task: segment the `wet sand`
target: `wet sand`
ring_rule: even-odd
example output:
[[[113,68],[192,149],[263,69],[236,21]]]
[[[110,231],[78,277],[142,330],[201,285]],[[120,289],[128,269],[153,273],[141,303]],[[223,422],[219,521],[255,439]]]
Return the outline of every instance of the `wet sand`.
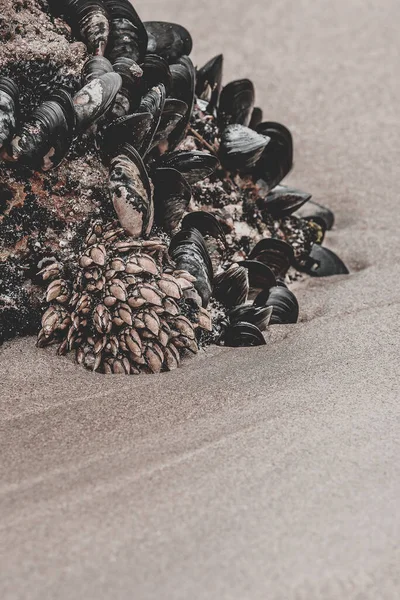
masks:
[[[199,65],[221,50],[225,56],[225,79],[251,76],[267,119],[285,122],[295,134],[295,169],[287,181],[314,194],[314,199],[334,209],[338,221],[327,237],[326,245],[340,254],[352,271],[350,276],[303,282],[297,290],[302,316],[298,325],[270,329],[267,347],[252,349],[211,349],[170,375],[135,377],[93,375],[54,355],[53,350],[36,350],[33,339],[18,340],[0,348],[0,595],[1,599],[141,599],[195,600],[366,599],[392,600],[400,595],[400,525],[399,402],[400,264],[398,187],[400,146],[399,126],[398,27],[400,8],[396,0],[337,0],[333,3],[283,0],[279,3],[176,0],[140,0],[136,5],[142,18],[177,20],[191,29],[195,44],[194,58]]]

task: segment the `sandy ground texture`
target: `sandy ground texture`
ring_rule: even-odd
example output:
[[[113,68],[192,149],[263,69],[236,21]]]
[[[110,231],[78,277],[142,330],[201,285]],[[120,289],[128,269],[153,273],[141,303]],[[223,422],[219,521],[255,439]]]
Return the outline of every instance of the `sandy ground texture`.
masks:
[[[340,254],[352,270],[351,276],[307,281],[297,291],[302,311],[299,325],[270,329],[268,346],[254,349],[211,349],[176,372],[160,376],[128,377],[92,375],[48,351],[36,350],[33,338],[6,344],[0,351],[1,434],[0,535],[0,595],[1,599],[67,599],[270,600],[397,599],[400,595],[399,335],[400,264],[398,187],[400,146],[399,126],[398,27],[400,8],[397,0],[362,0],[251,2],[240,0],[168,0],[141,0],[136,3],[142,18],[178,20],[191,29],[195,42],[195,61],[201,63],[221,50],[226,56],[226,79],[251,75],[267,118],[284,122],[294,131],[296,168],[288,180],[335,210],[338,222],[325,244]]]

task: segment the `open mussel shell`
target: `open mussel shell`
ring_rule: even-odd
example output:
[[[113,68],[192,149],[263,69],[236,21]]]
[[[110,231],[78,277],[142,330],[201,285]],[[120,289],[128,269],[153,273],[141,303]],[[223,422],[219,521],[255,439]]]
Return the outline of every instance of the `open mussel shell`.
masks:
[[[142,99],[137,112],[144,112],[152,114],[152,123],[147,135],[144,140],[139,153],[144,156],[149,152],[154,145],[154,138],[159,126],[164,106],[166,94],[164,84],[159,84],[147,92],[147,93]]]
[[[143,61],[147,48],[147,34],[143,24],[129,0],[103,0],[108,10],[110,19],[110,30],[108,44],[106,50],[106,55],[112,63],[120,57],[130,58],[139,64]]]
[[[257,326],[260,331],[265,331],[269,323],[273,311],[273,307],[258,307],[253,305],[243,304],[244,305],[237,306],[228,312],[229,320],[231,324],[235,324],[239,322],[246,322]]]
[[[103,55],[108,40],[109,32],[109,16],[105,3],[101,0],[64,0],[64,5],[63,10],[66,20],[70,23],[72,28],[75,33],[86,45],[90,53],[96,55]]]
[[[248,273],[248,280],[249,284],[248,299],[254,299],[262,290],[267,290],[276,285],[276,279],[272,270],[265,264],[256,260],[251,260],[247,260],[238,262],[239,267],[243,267],[247,269]]]
[[[192,39],[188,31],[180,25],[173,23],[158,21],[147,21],[144,24],[148,37],[147,53],[159,55],[170,63],[174,63],[184,55],[189,55],[192,49]]]
[[[213,58],[197,71],[196,82],[196,94],[199,98],[208,102],[208,111],[212,113],[214,109],[218,106],[222,85],[223,63],[223,55],[221,54]]]
[[[199,231],[194,228],[180,230],[172,239],[169,249],[169,253],[175,262],[178,269],[187,271],[196,279],[194,286],[200,298],[203,308],[206,308],[210,300],[212,291],[213,271],[212,264],[203,237]]]
[[[151,186],[146,169],[137,150],[128,144],[124,144],[120,149],[119,154],[111,160],[109,178],[109,189],[113,205],[121,225],[129,236],[137,238],[150,233],[154,219],[154,209]]]
[[[136,113],[116,119],[104,128],[101,133],[101,146],[105,156],[115,156],[119,149],[123,144],[127,143],[134,147],[140,154],[151,129],[153,124],[153,116],[148,113]]]
[[[195,151],[177,151],[162,155],[157,164],[162,167],[170,167],[175,169],[182,173],[188,182],[192,185],[205,178],[210,176],[217,168],[219,164],[218,159],[214,156],[205,152]]]
[[[0,148],[10,139],[15,130],[18,106],[19,90],[17,84],[11,79],[7,77],[0,77]]]
[[[86,129],[100,119],[110,108],[122,84],[122,78],[116,73],[107,73],[98,78],[92,80],[79,91],[73,98],[73,103],[78,126],[81,130]]]
[[[286,186],[278,185],[267,194],[261,206],[274,218],[278,219],[290,215],[310,200],[311,194],[292,188]]]
[[[222,128],[232,124],[237,124],[247,126],[249,125],[253,110],[255,93],[253,84],[248,78],[231,82],[224,87],[220,95],[218,111],[218,124]]]
[[[270,190],[280,183],[285,176],[289,173],[293,165],[293,142],[291,133],[286,127],[279,123],[273,122],[263,122],[256,127],[256,131],[261,134],[269,137],[271,141],[265,149],[253,172],[253,176],[254,180],[263,179],[268,190]]]
[[[291,245],[284,241],[279,239],[269,238],[264,238],[257,243],[251,251],[248,258],[266,264],[272,271],[276,277],[284,277],[289,269],[294,264],[294,251]]]
[[[22,126],[20,130],[11,142],[11,149],[13,158],[27,164],[32,167],[48,170],[58,166],[65,156],[71,144],[75,123],[75,116],[71,98],[67,92],[61,90],[52,94],[52,96],[37,107],[29,119]]]
[[[332,251],[318,244],[314,244],[311,250],[307,263],[306,272],[315,277],[324,277],[336,275],[349,274],[349,271],[341,259]]]
[[[137,109],[140,103],[141,95],[141,89],[143,70],[134,60],[124,57],[118,57],[113,64],[114,71],[120,75],[122,80],[122,85],[116,97],[112,110],[112,115],[117,117],[130,114]]]
[[[163,227],[169,233],[173,232],[178,226],[182,218],[188,207],[191,197],[191,190],[190,186],[180,172],[172,168],[158,168],[152,176],[152,181],[154,185],[154,195],[155,217],[156,223]]]
[[[195,94],[195,76],[196,78],[195,68],[191,60],[188,56],[182,56],[177,63],[172,64],[170,68],[172,76],[172,86],[171,95],[176,98],[185,102],[188,108],[184,116],[179,122],[170,135],[168,139],[170,149],[175,148],[184,137],[189,124],[193,109]]]
[[[225,346],[234,347],[247,347],[265,345],[267,344],[259,328],[254,324],[246,322],[239,322],[227,327],[224,332],[221,340]]]
[[[253,111],[252,112],[250,121],[249,126],[251,129],[255,129],[259,126],[262,121],[263,117],[263,113],[262,109],[258,107],[254,107]]]
[[[164,85],[167,95],[169,95],[172,84],[172,76],[168,62],[163,58],[156,54],[147,54],[142,65],[143,71],[143,84],[145,91],[160,83]]]
[[[82,86],[84,86],[92,80],[102,76],[107,73],[113,72],[113,67],[109,60],[103,56],[95,56],[89,58],[84,64],[82,68],[82,72],[81,76],[82,80]]]
[[[299,307],[297,299],[293,293],[288,288],[281,286],[275,286],[267,290],[265,290],[257,296],[254,302],[254,306],[259,307],[272,307],[273,309],[269,323],[269,325],[278,324],[292,324],[297,322],[299,314]]]
[[[270,138],[260,134],[253,130],[242,125],[234,124],[226,127],[222,132],[219,152],[219,156],[222,166],[230,171],[247,171],[256,165],[269,142]]]
[[[326,207],[319,204],[312,200],[310,200],[307,204],[301,207],[296,211],[295,216],[308,220],[312,220],[321,226],[324,231],[329,230],[333,227],[335,218],[334,214],[331,210]]]
[[[186,103],[180,100],[173,98],[166,98],[158,127],[153,139],[153,144],[157,145],[167,139],[180,121],[184,118],[188,110],[188,107]]]
[[[228,308],[232,308],[238,305],[245,303],[248,297],[249,287],[248,272],[246,268],[235,263],[234,263],[227,270],[215,276],[213,284],[213,295],[217,301],[218,301]]]

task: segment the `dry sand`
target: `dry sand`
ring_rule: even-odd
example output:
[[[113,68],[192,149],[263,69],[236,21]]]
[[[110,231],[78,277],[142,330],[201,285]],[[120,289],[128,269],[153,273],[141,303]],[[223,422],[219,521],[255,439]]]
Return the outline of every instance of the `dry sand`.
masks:
[[[241,0],[145,0],[136,3],[142,18],[179,20],[193,31],[198,64],[222,50],[226,58],[226,79],[251,75],[268,119],[284,121],[294,132],[296,168],[288,180],[335,210],[338,222],[325,244],[339,253],[352,269],[352,276],[310,281],[300,285],[301,323],[272,330],[267,348],[226,350],[214,349],[168,375],[136,378],[92,376],[49,351],[36,350],[33,338],[6,344],[0,352],[1,433],[0,536],[0,595],[1,599],[117,599],[219,600],[356,599],[393,600],[400,597],[399,326],[400,307],[399,186],[399,3],[395,0],[363,0],[252,2]]]

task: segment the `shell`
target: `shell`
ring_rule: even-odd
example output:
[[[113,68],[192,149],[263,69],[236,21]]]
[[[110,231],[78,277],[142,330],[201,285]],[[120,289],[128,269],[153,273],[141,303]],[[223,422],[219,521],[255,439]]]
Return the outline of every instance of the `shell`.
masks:
[[[263,152],[261,157],[254,169],[253,176],[254,180],[261,179],[265,182],[267,189],[270,190],[280,183],[285,176],[289,173],[293,165],[293,142],[291,133],[286,127],[279,123],[273,122],[265,122],[259,124],[256,129],[257,132],[270,138],[270,142]]]
[[[157,54],[166,60],[170,63],[177,62],[183,55],[189,55],[192,49],[192,39],[188,31],[180,25],[173,23],[158,21],[148,21],[143,23],[147,32],[148,38],[147,54]]]
[[[218,111],[218,121],[221,127],[225,127],[232,124],[238,124],[248,126],[250,121],[253,110],[255,93],[253,83],[247,79],[233,81],[224,87],[220,96]]]
[[[125,57],[133,60],[139,64],[142,62],[146,53],[148,39],[147,34],[142,22],[129,0],[104,0],[104,3],[109,13],[110,25],[110,29],[108,45],[106,51],[106,55],[112,63],[120,57]]]
[[[256,165],[270,141],[269,137],[260,134],[240,124],[233,124],[226,127],[222,132],[219,156],[222,165],[227,169],[231,171],[247,171]]]
[[[74,96],[73,100],[74,110],[76,115],[77,123],[80,129],[86,129],[91,125],[97,122],[110,108],[122,84],[122,77],[118,74],[113,72],[107,73],[98,78],[93,79],[87,84]]]
[[[15,130],[16,124],[16,116],[18,105],[19,91],[15,82],[11,79],[7,77],[0,77],[0,148],[8,141],[9,141]]]
[[[67,92],[60,90],[54,94],[34,111],[28,121],[24,123],[11,142],[12,159],[26,163],[32,167],[48,170],[58,166],[65,156],[72,141],[75,125],[75,116],[71,98]]]
[[[71,23],[72,27],[88,48],[88,51],[96,55],[103,55],[108,40],[109,32],[109,16],[103,0],[64,0],[65,4],[65,13],[67,20]]]
[[[136,150],[131,146],[124,144],[116,157],[110,161],[109,190],[114,207],[121,225],[126,232],[135,239],[149,234],[153,224],[154,210],[151,187],[147,173],[140,156]]]
[[[211,112],[218,106],[222,85],[223,63],[223,55],[220,54],[210,60],[201,68],[197,71],[196,84],[196,94],[199,98],[208,102],[207,110]]]

